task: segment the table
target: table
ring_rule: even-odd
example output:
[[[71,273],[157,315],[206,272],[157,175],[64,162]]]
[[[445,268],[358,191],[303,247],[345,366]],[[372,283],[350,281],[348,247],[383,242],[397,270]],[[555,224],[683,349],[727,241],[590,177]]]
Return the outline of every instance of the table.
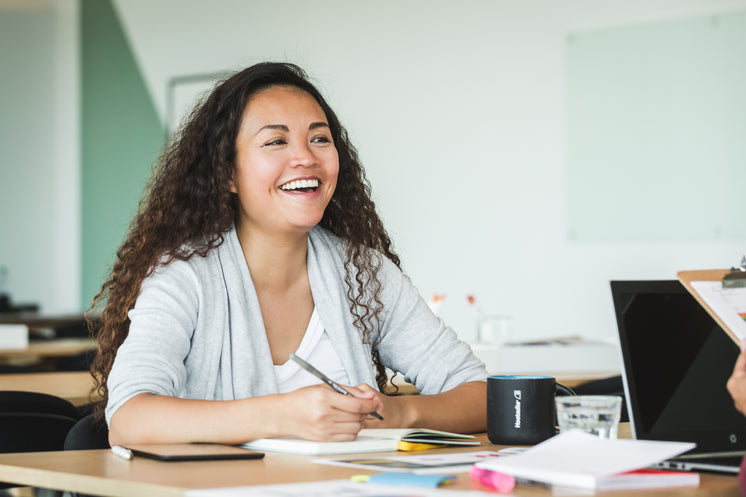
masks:
[[[0,374],[0,390],[15,390],[46,393],[66,399],[77,406],[89,403],[91,400],[89,396],[93,385],[93,379],[90,373],[86,371],[74,371],[72,372],[55,372]],[[97,396],[92,400],[98,400]]]
[[[299,482],[350,478],[354,474],[366,473],[361,469],[332,466],[312,463],[313,456],[267,453],[263,460],[209,461],[195,462],[162,462],[136,457],[128,461],[116,456],[108,450],[0,454],[0,480],[30,486],[49,488],[113,497],[182,497],[189,489]],[[684,496],[741,496],[737,478],[733,476],[702,473],[700,487],[650,490],[633,493],[643,497]],[[432,450],[428,453],[447,452],[467,452],[477,450],[498,450],[503,447],[490,444],[485,434],[480,434],[481,448],[467,447]],[[552,496],[551,490],[518,485],[512,494],[522,496]],[[483,486],[472,481],[465,472],[448,488],[489,490]],[[576,493],[563,491],[563,495],[589,495],[588,491],[580,489]],[[402,453],[378,453],[376,456],[390,456]],[[353,457],[366,457],[363,453]],[[607,493],[603,495],[623,495]]]
[[[620,372],[616,370],[610,370],[608,371],[586,372],[561,372],[556,374],[548,373],[549,376],[554,376],[557,382],[569,388],[574,388],[589,381],[598,380],[620,375]],[[416,387],[410,383],[406,383],[402,378],[400,374],[392,379],[391,383],[398,388],[397,394],[402,395],[411,395],[418,394]]]

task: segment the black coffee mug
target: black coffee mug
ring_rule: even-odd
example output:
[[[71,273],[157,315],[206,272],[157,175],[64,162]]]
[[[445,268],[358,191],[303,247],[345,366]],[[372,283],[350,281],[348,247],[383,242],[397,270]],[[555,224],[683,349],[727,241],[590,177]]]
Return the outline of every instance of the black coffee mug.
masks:
[[[553,376],[505,375],[487,377],[487,394],[488,438],[493,444],[508,445],[532,445],[556,435],[555,394],[574,395],[572,390],[556,382]]]

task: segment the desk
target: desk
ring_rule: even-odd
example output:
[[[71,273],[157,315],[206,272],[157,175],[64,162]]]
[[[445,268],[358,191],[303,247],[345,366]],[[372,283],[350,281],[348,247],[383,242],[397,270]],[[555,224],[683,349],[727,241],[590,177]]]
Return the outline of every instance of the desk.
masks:
[[[116,457],[108,450],[0,454],[0,480],[30,486],[49,488],[113,497],[181,497],[189,489],[299,482],[338,479],[346,479],[355,474],[366,473],[360,469],[339,467],[312,463],[313,456],[267,453],[263,460],[208,461],[200,462],[162,462],[136,457],[129,461]],[[633,494],[640,497],[685,496],[741,496],[736,476],[702,474],[700,487],[641,491]],[[466,473],[462,473],[450,489],[488,489],[473,482]],[[550,496],[553,492],[541,488],[518,486],[512,494],[528,496]],[[478,450],[497,450],[503,447],[490,444],[484,433],[478,436],[483,445]],[[436,449],[429,452],[467,452],[477,450],[474,446],[445,449]],[[579,489],[577,493],[569,492],[562,495],[589,495],[588,491]],[[393,452],[376,454],[380,456],[398,455]],[[622,493],[603,493],[600,495],[622,495]],[[353,457],[366,457],[363,453]]]
[[[18,366],[36,366],[45,369],[54,370],[56,360],[66,357],[72,357],[97,350],[98,344],[96,340],[91,338],[60,338],[56,339],[35,340],[30,342],[28,347],[20,349],[0,349],[0,364]]]
[[[43,358],[48,357],[61,357],[77,355],[83,353],[96,350],[98,345],[96,340],[91,338],[58,338],[60,339],[37,340],[30,341],[28,347],[19,349],[0,349],[0,357],[4,358],[21,357]]]
[[[0,390],[15,390],[46,393],[66,399],[77,406],[89,403],[89,395],[93,385],[93,379],[90,373],[86,371],[75,371],[73,372],[52,372],[34,373],[0,374]]]

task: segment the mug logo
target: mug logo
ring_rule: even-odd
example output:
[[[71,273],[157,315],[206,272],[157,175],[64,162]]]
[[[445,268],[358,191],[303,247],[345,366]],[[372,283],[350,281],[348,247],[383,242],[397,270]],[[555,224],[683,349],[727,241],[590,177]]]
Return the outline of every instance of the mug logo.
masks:
[[[521,398],[522,394],[521,390],[514,390],[513,395],[515,400],[515,404],[514,408],[515,410],[515,419],[514,428],[521,428]]]

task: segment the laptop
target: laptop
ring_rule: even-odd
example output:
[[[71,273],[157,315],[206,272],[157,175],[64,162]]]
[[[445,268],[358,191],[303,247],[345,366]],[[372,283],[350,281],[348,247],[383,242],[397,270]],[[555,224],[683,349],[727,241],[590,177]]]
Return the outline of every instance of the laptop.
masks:
[[[623,381],[632,433],[635,439],[696,442],[697,447],[690,452],[658,465],[668,469],[737,473],[746,448],[746,418],[736,410],[725,386],[739,352],[738,347],[677,280],[658,281],[610,281],[617,321],[623,364]]]

